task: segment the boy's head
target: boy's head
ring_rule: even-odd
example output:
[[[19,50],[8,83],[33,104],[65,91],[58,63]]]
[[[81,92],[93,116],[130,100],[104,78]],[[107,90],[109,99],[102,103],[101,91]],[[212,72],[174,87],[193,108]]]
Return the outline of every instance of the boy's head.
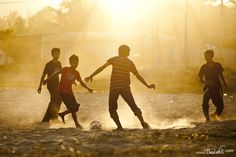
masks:
[[[79,61],[79,57],[76,55],[72,55],[69,59],[70,64],[72,68],[77,68]]]
[[[214,56],[214,51],[212,50],[208,50],[204,52],[204,54],[206,61],[212,61],[212,60]]]
[[[60,49],[58,48],[54,48],[51,50],[51,54],[54,60],[58,60],[60,55]]]
[[[125,57],[129,56],[130,48],[126,45],[121,45],[118,50],[119,52],[119,56],[124,57]]]

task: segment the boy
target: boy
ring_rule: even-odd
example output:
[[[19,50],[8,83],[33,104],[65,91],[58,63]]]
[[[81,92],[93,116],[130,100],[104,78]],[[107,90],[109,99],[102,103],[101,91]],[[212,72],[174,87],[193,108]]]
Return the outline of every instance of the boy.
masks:
[[[61,102],[62,102],[58,92],[57,89],[59,81],[59,77],[57,76],[50,80],[47,84],[47,88],[50,94],[50,101],[47,110],[43,119],[42,122],[48,122],[52,119],[57,119],[59,110],[60,110]],[[42,84],[47,74],[47,78],[49,77],[54,73],[62,69],[61,63],[58,61],[60,54],[60,49],[58,48],[54,48],[51,50],[51,54],[53,58],[53,59],[46,64],[42,75],[41,78],[38,90],[39,95],[40,94],[42,89]]]
[[[69,67],[65,67],[60,71],[52,75],[46,80],[43,82],[44,84],[50,81],[50,79],[52,79],[59,74],[62,74],[61,79],[59,83],[58,90],[61,98],[64,104],[66,105],[67,109],[67,110],[61,113],[59,113],[59,115],[64,123],[65,123],[64,116],[67,114],[71,113],[76,127],[82,129],[82,127],[79,123],[77,119],[76,113],[79,109],[80,104],[77,103],[74,95],[72,91],[72,84],[73,84],[75,80],[79,81],[81,85],[85,88],[91,93],[93,92],[93,90],[87,87],[80,77],[80,73],[76,70],[77,66],[78,66],[79,60],[78,56],[74,55],[72,55],[69,59],[69,61],[71,66]]]
[[[209,101],[211,98],[213,103],[216,107],[216,110],[214,114],[213,114],[211,118],[216,121],[221,114],[223,110],[224,106],[222,94],[222,88],[220,79],[221,79],[226,89],[227,89],[227,85],[224,78],[223,73],[224,70],[221,64],[213,61],[214,53],[215,52],[211,50],[207,50],[204,54],[207,63],[201,66],[198,76],[199,76],[199,80],[201,83],[205,83],[205,85],[203,89],[204,93],[203,100],[202,108],[203,108],[204,115],[206,119],[206,121],[210,121],[209,112]],[[205,78],[203,81],[203,77]]]
[[[142,116],[142,112],[141,111],[136,104],[130,89],[130,72],[132,72],[137,78],[140,82],[141,81],[146,87],[155,89],[155,84],[148,85],[141,75],[138,72],[133,62],[128,58],[130,50],[130,48],[126,45],[121,45],[119,48],[119,55],[115,57],[109,59],[104,65],[99,68],[91,75],[85,79],[86,82],[91,81],[92,81],[93,77],[99,73],[108,66],[111,65],[113,66],[112,73],[110,83],[109,104],[109,112],[112,119],[113,119],[117,126],[117,130],[123,130],[122,126],[120,122],[119,117],[116,110],[117,110],[118,106],[117,101],[120,94],[124,100],[125,100],[139,120],[143,128],[147,129],[149,127],[148,123],[145,122]]]

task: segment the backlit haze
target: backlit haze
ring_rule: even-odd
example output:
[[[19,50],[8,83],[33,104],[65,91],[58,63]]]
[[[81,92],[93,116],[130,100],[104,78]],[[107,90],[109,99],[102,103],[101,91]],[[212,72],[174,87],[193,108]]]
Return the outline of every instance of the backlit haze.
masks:
[[[90,74],[98,67],[105,63],[107,59],[116,55],[118,48],[121,44],[126,44],[130,46],[131,50],[130,57],[135,63],[138,69],[145,77],[149,81],[164,84],[159,90],[169,92],[179,91],[172,87],[179,86],[183,82],[188,85],[187,91],[198,91],[201,87],[197,82],[197,75],[200,65],[205,63],[203,52],[208,49],[213,49],[215,52],[215,60],[221,62],[224,68],[236,69],[236,15],[235,0],[142,0],[66,0],[62,1],[58,0],[0,0],[1,15],[0,22],[0,27],[3,37],[0,43],[0,53],[4,56],[0,61],[1,66],[9,62],[13,69],[6,74],[8,77],[0,80],[5,87],[4,81],[14,83],[16,80],[24,82],[30,86],[37,86],[41,74],[45,63],[51,59],[51,55],[50,50],[54,47],[59,47],[61,50],[61,55],[59,59],[63,66],[68,66],[68,59],[70,55],[75,54],[79,55],[80,59],[80,63],[78,69],[84,77]],[[102,72],[98,79],[106,79],[107,82],[102,81],[103,84],[97,83],[98,89],[108,90],[109,83],[110,69]],[[19,74],[18,77],[22,76],[24,78],[11,77],[14,68]],[[139,86],[144,87],[139,83],[135,84],[135,88]]]
[[[161,128],[170,127],[181,125],[187,126],[192,119],[199,121],[203,119],[201,108],[201,95],[193,95],[201,92],[202,85],[198,81],[197,77],[200,66],[205,63],[203,52],[208,49],[212,49],[216,52],[214,59],[222,64],[225,69],[225,75],[231,91],[235,91],[236,49],[236,0],[132,0],[12,0],[0,0],[0,85],[2,93],[0,97],[3,102],[2,109],[2,119],[26,116],[15,123],[27,122],[27,117],[30,122],[39,121],[47,107],[49,99],[49,95],[45,86],[40,96],[36,91],[45,65],[51,58],[51,49],[57,47],[61,49],[60,61],[63,67],[69,65],[68,59],[73,54],[79,55],[80,61],[78,70],[83,78],[90,75],[94,70],[105,63],[110,58],[118,54],[118,47],[122,44],[127,44],[131,49],[129,58],[134,61],[138,70],[148,83],[156,83],[157,90],[149,90],[139,82],[131,74],[131,87],[137,101],[148,121],[153,122],[153,126]],[[94,95],[84,94],[86,90],[80,86],[73,87],[77,98],[82,107],[78,114],[82,122],[89,123],[94,117],[104,121],[109,128],[113,124],[108,114],[107,104],[111,66],[94,78],[93,83],[86,83],[96,91]],[[127,106],[121,106],[125,103],[121,100],[121,105],[119,109],[122,119],[128,127],[141,127]],[[188,107],[189,111],[184,107],[192,105],[196,110],[195,115],[191,117],[192,113],[192,107]],[[180,93],[195,93],[190,95],[186,94],[179,96]],[[166,118],[168,123],[159,124]],[[126,117],[134,117],[134,120]],[[86,112],[90,111],[91,115]]]
[[[0,3],[0,8],[1,12],[0,13],[0,17],[7,16],[10,12],[15,11],[19,12],[19,14],[25,17],[27,17],[33,14],[34,14],[41,9],[47,6],[49,6],[55,8],[59,8],[60,4],[62,0],[1,0]]]

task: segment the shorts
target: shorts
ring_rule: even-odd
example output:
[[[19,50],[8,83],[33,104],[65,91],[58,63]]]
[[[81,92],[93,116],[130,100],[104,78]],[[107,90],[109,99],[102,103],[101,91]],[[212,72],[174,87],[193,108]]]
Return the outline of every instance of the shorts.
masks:
[[[142,114],[141,110],[140,110],[136,104],[132,94],[130,88],[120,88],[118,89],[111,89],[109,95],[109,111],[111,116],[111,118],[114,113],[115,113],[118,108],[117,99],[118,101],[119,95],[121,95],[123,99],[124,99],[136,116],[138,116]]]
[[[62,100],[65,105],[69,111],[73,112],[77,112],[79,110],[80,104],[77,103],[75,97],[73,93],[63,93],[61,92],[59,93]]]

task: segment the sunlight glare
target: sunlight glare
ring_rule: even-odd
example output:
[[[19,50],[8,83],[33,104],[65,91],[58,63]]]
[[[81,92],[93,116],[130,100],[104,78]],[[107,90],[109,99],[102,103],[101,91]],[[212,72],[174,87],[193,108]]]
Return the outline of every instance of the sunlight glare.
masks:
[[[56,7],[54,8],[59,8],[60,5],[63,0],[43,0],[43,3],[47,6]]]
[[[130,15],[130,13],[134,13],[136,14],[141,13],[141,15],[143,11],[147,10],[147,9],[150,3],[151,5],[152,0],[147,1],[143,0],[100,0],[102,1],[98,1],[104,10],[106,10],[114,14],[125,14]]]
[[[150,17],[153,4],[154,3],[157,1],[149,0],[104,0],[99,0],[98,3],[102,9],[103,10],[108,13],[111,18],[112,18],[111,27],[120,31],[132,31],[133,28],[143,23],[139,21],[146,21]]]

